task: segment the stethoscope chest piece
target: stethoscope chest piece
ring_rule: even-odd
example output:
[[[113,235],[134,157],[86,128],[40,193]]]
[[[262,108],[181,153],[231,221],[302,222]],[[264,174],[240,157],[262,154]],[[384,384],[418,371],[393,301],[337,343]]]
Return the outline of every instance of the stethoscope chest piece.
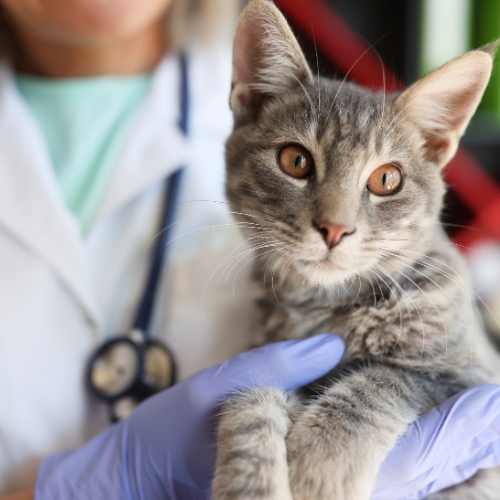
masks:
[[[156,340],[147,339],[140,330],[134,330],[128,335],[116,337],[104,343],[94,354],[88,365],[87,374],[87,381],[90,391],[100,400],[108,403],[110,407],[112,420],[116,421],[128,416],[138,403],[150,396],[175,384],[176,373],[174,359],[170,350],[162,343]]]

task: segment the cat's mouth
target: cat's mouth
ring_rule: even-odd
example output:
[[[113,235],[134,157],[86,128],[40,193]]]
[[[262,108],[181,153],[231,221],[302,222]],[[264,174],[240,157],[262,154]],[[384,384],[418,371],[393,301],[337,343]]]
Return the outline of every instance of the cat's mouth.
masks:
[[[342,259],[339,255],[335,255],[333,251],[328,251],[323,258],[319,260],[319,264],[329,270],[338,270],[345,271],[346,267]]]
[[[345,262],[346,261],[345,257],[336,252],[332,250],[327,250],[326,252],[316,258],[308,259],[301,259],[301,263],[308,267],[312,267],[316,269],[329,272],[333,272],[338,271],[343,272],[348,271],[348,269],[352,267]]]
[[[332,258],[331,253],[318,259],[313,260],[305,259],[298,260],[294,266],[298,273],[306,279],[311,285],[318,286],[324,286],[328,287],[344,281],[356,274],[352,267],[346,263],[343,259]]]

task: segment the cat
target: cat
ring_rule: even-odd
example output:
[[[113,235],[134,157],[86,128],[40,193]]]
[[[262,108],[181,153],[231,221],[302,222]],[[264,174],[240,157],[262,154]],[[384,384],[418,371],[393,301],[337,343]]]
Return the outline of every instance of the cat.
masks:
[[[307,500],[369,500],[380,465],[399,437],[419,415],[467,387],[495,380],[500,359],[487,338],[472,299],[466,270],[458,251],[450,243],[439,222],[445,188],[440,172],[456,152],[459,140],[478,105],[491,73],[495,44],[468,53],[448,63],[398,94],[373,93],[348,82],[313,77],[298,43],[280,11],[269,0],[252,0],[243,11],[235,34],[230,102],[234,117],[234,129],[226,144],[227,181],[226,189],[229,202],[256,253],[252,279],[261,291],[257,301],[260,317],[253,345],[332,332],[344,338],[346,349],[341,365],[311,390],[290,394],[267,387],[240,392],[225,403],[218,424],[217,459],[213,490],[214,499]],[[500,471],[496,469],[479,474],[463,484],[430,497],[436,499],[498,499]]]

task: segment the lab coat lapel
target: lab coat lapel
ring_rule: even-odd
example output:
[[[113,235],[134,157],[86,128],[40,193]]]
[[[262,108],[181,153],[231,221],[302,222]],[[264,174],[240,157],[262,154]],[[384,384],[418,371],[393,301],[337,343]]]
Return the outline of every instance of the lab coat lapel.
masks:
[[[140,112],[139,116],[119,159],[92,226],[91,231],[102,221],[113,214],[121,207],[151,186],[165,179],[170,173],[187,164],[187,150],[186,141],[178,126],[180,114],[180,73],[178,57],[168,56],[160,63],[153,76],[151,90]]]
[[[0,149],[2,153],[0,160],[0,228],[7,232],[29,251],[48,264],[70,293],[79,303],[89,320],[97,327],[98,319],[95,307],[90,298],[85,279],[85,261],[79,228],[75,219],[65,206],[57,184],[48,153],[36,125],[27,107],[16,89],[9,69],[5,64],[0,67]]]

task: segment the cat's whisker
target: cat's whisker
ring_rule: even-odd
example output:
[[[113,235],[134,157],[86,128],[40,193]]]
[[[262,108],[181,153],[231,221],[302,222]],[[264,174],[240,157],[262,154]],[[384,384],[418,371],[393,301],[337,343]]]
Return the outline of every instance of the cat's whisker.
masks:
[[[376,296],[375,289],[371,280],[367,273],[367,271],[364,271],[363,274],[369,283],[372,289],[374,301],[373,307],[375,310],[376,306]],[[372,310],[371,314],[371,318],[373,318],[374,311]]]
[[[395,258],[395,260],[401,263],[406,265],[407,267],[428,280],[441,290],[450,300],[458,311],[463,320],[466,327],[470,345],[470,355],[471,357],[470,362],[472,363],[473,350],[472,341],[472,337],[470,325],[464,315],[462,310],[455,301],[444,288],[440,286],[437,282],[427,275],[412,266],[407,264],[402,260],[396,254],[392,254]],[[448,334],[444,320],[437,306],[434,306],[438,312],[441,318],[443,325],[445,329],[446,339],[446,350],[448,342],[447,343]],[[422,292],[426,297],[430,299],[426,293],[414,282],[413,282]]]
[[[402,251],[428,259],[438,263],[449,269],[459,278],[460,282],[456,280],[451,276],[443,271],[443,270],[419,260],[411,259],[394,253],[391,255],[396,255],[406,261],[417,262],[423,266],[440,274],[449,279],[462,289],[466,295],[469,306],[469,313],[472,320],[473,314],[472,302],[470,294],[471,293],[482,302],[482,300],[464,281],[460,274],[447,264],[439,260],[424,254],[407,249],[398,249],[398,251]],[[468,327],[467,321],[466,323],[467,329]]]
[[[276,253],[280,250],[278,249],[271,248],[271,249],[257,254],[240,267],[240,268],[236,273],[233,282],[233,293],[235,296],[235,287],[237,279],[242,270],[252,262],[263,255],[267,253],[273,252]]]
[[[394,296],[399,311],[400,321],[400,327],[398,335],[395,342],[397,346],[402,335],[403,325],[403,317],[402,310],[400,306],[399,300],[396,293],[394,291],[387,283],[376,271],[372,270],[377,277],[381,280],[388,289],[390,293]],[[386,274],[382,267],[377,264],[376,263],[373,267],[379,270],[384,274]],[[404,358],[404,351],[405,350],[401,349],[403,353]]]
[[[281,268],[280,273],[280,286],[284,284],[287,276],[290,271],[290,259],[291,261],[290,255],[289,257],[290,252],[286,252],[288,253],[285,253],[286,257]],[[283,275],[283,270],[286,264],[287,268],[287,269],[285,273]]]
[[[266,259],[266,263],[264,267],[263,278],[263,286],[264,290],[266,288],[267,278],[267,271],[271,261],[271,255],[270,257]],[[282,246],[285,247],[286,243],[282,243]]]
[[[414,239],[406,238],[391,238],[389,239],[385,238],[380,238],[380,241],[404,242],[421,243],[429,243],[431,244],[435,242],[431,240]],[[453,241],[446,241],[446,243],[456,247],[458,248],[462,248],[474,253],[477,253],[477,251],[470,247],[452,242]]]
[[[177,203],[178,206],[190,203],[202,202],[227,205],[230,206],[231,204],[226,201],[215,200],[203,199],[195,199],[191,200],[188,200]],[[253,215],[246,212],[228,211],[227,213],[235,215],[241,215],[249,217],[259,219],[259,216]],[[258,209],[252,208],[250,210],[261,213],[267,216],[276,219],[273,215]],[[276,221],[271,220],[263,219],[270,223],[274,223]]]
[[[333,99],[331,106],[327,115],[324,121],[324,125],[326,126],[329,119],[337,98],[340,92],[350,73],[357,64],[367,53],[373,49],[374,45],[387,35],[384,35],[381,37],[372,44],[369,45],[366,49],[354,62],[350,68],[345,75]]]
[[[217,280],[216,287],[218,287],[232,260],[236,259],[240,256],[243,255],[243,256],[253,252],[257,247],[249,245],[247,241],[244,241],[248,248],[240,252],[233,256],[234,250],[230,252],[229,256],[224,257],[218,264],[213,271],[207,280],[203,288],[201,296],[201,308],[204,315],[204,301],[207,289],[212,279],[217,271],[224,266],[226,266]],[[237,246],[241,248],[241,244]]]
[[[226,259],[225,260],[220,267],[225,264],[226,266],[219,279],[217,284],[218,286],[223,276],[227,273],[225,281],[227,283],[229,276],[234,268],[238,263],[241,260],[247,255],[255,251],[275,244],[276,243],[272,240],[268,241],[264,241],[253,245],[248,245],[248,248],[239,252],[236,254]],[[229,266],[231,266],[231,261],[235,261],[233,267],[228,271]]]
[[[424,254],[420,254],[407,249],[399,249],[399,251],[404,251],[409,253],[416,254],[441,264],[452,271],[460,280],[465,288],[462,288],[467,291],[474,296],[474,297],[487,311],[493,319],[496,325],[500,329],[500,324],[486,302],[483,299],[473,288],[467,285],[459,273],[452,268],[452,267],[441,261]],[[469,301],[471,311],[472,309],[472,301],[469,295]],[[435,267],[437,272],[444,272]],[[452,279],[452,277],[449,278]]]
[[[381,115],[378,128],[377,127],[377,132],[382,127],[383,123],[385,109],[386,101],[386,77],[384,64],[380,55],[377,50],[373,47],[373,52],[376,56],[380,64],[382,72],[383,90],[383,99],[382,106]]]
[[[244,242],[248,248],[251,245],[257,245],[268,242],[273,242],[277,241],[272,237],[272,231],[262,231],[262,232],[249,236],[245,236],[246,240],[245,238]],[[229,254],[230,256],[238,252],[243,245],[243,243],[241,243]]]
[[[281,242],[265,242],[251,248],[247,251],[242,254],[232,265],[231,269],[227,272],[225,282],[226,284],[229,278],[229,277],[233,271],[240,262],[242,260],[249,254],[261,249],[270,247],[274,248],[278,246],[282,246]],[[232,264],[230,263],[228,266]]]
[[[359,273],[356,273],[355,277],[352,279],[354,280],[356,276],[358,278],[359,286],[358,291],[356,295],[352,301],[348,304],[348,308],[349,307],[355,303],[359,296],[362,288],[361,277]]]
[[[467,285],[467,284],[459,273],[450,266],[443,262],[437,259],[431,257],[427,255],[412,251],[408,249],[399,249],[396,253],[401,251],[422,257],[426,259],[431,260],[440,264],[444,266],[454,273],[460,281],[455,280],[454,278],[447,273],[441,269],[428,263],[424,262],[420,259],[416,260],[407,258],[406,259],[416,262],[427,268],[436,272],[449,279],[460,287],[465,293],[472,310],[472,299],[471,294],[476,296],[479,300],[480,298],[471,287]],[[404,256],[400,255],[401,258],[405,258]]]
[[[215,224],[214,225],[206,226],[187,231],[171,239],[165,243],[166,246],[171,244],[176,241],[186,236],[191,235],[197,234],[202,232],[209,231],[215,229],[220,229],[224,228],[228,229],[237,228],[242,228],[249,227],[253,229],[259,229],[258,225],[252,223],[238,222],[233,223]],[[158,236],[158,235],[162,233],[158,233],[151,241],[148,246],[150,246]]]
[[[311,111],[311,118],[315,119],[311,121],[315,121],[317,127],[318,124],[319,110],[316,112],[310,95],[309,95],[306,88],[299,78],[294,75],[293,76],[293,77],[299,85],[303,91],[309,103]]]
[[[274,276],[277,268],[281,260],[286,254],[283,254],[277,261],[274,266],[272,271],[271,278],[271,287],[274,295],[278,303],[280,303],[279,299],[276,293],[276,291],[274,285]]]
[[[382,299],[382,303],[385,307],[385,296],[382,289],[380,284],[378,280],[377,279],[376,274],[373,270],[373,265],[370,269],[370,272],[374,274],[374,279],[380,291],[380,292]]]
[[[456,275],[459,280],[458,281],[452,276],[442,270],[431,264],[426,263],[420,260],[416,261],[421,265],[445,277],[454,283],[460,288],[462,289],[466,297],[469,308],[469,313],[472,321],[474,315],[472,298],[473,296],[480,302],[484,304],[484,302],[480,296],[469,286],[467,284],[459,273],[449,266],[439,261],[437,261],[449,268]],[[423,257],[435,261],[437,259],[433,259],[427,256]],[[405,257],[400,255],[401,259]]]
[[[462,317],[466,326],[469,337],[470,339],[470,331],[469,326],[461,310],[456,303],[448,293],[437,283],[428,276],[414,268],[414,267],[397,258],[398,256],[395,254],[389,253],[394,259],[396,261],[404,265],[408,268],[427,279],[443,291],[453,303],[458,310]],[[403,273],[410,282],[422,292],[422,293],[429,301],[433,306],[437,312],[440,318],[444,328],[445,332],[445,355],[444,359],[446,359],[448,350],[448,331],[443,317],[440,310],[435,303],[423,289],[413,280],[405,274]],[[403,271],[399,271],[400,273]]]
[[[482,230],[476,227],[458,224],[442,222],[443,221],[435,221],[434,224],[448,227],[452,227],[471,230],[473,231],[480,232]]]
[[[346,290],[345,288],[345,293],[349,293],[350,296],[350,291],[353,285],[355,280],[355,276],[351,276],[350,279],[350,284],[348,288]]]
[[[227,259],[231,259],[233,255],[234,255],[240,251],[240,248],[245,247],[250,248],[252,245],[259,244],[262,242],[269,242],[274,240],[269,238],[269,235],[272,234],[270,230],[264,229],[265,230],[260,230],[254,234],[248,236],[230,252],[229,252],[227,256],[223,258],[220,262],[224,262]]]
[[[243,244],[247,245],[248,248],[233,255],[234,250],[229,253],[229,256],[226,256],[221,259],[212,272],[203,287],[200,299],[201,305],[200,303],[203,318],[206,318],[204,305],[206,293],[209,285],[214,276],[217,272],[220,269],[224,266],[226,266],[217,280],[216,287],[219,286],[222,279],[228,268],[231,264],[231,261],[238,258],[239,256],[243,255],[243,257],[255,251],[256,248],[261,248],[254,246],[250,245],[248,241],[244,240],[237,248],[239,248]]]
[[[409,294],[407,295],[413,306],[418,315],[421,327],[422,333],[422,338],[421,357],[422,359],[425,348],[425,329],[423,321],[419,310]],[[405,278],[412,283],[427,296],[415,282],[408,277],[405,273],[394,266],[388,262],[386,263],[391,266],[394,270],[400,274]],[[430,302],[434,305],[432,301]]]
[[[440,269],[436,267],[426,263],[418,259],[417,263],[445,277],[457,285],[464,293],[466,297],[470,316],[470,321],[472,322],[474,316],[472,298],[471,293],[481,302],[483,302],[481,298],[466,284],[461,276],[455,271],[454,271],[460,280],[460,282],[456,280],[451,276],[446,273]],[[406,260],[410,260],[401,255],[399,257]],[[468,324],[466,322],[467,329],[469,330]],[[471,335],[469,331],[469,337],[471,340]]]
[[[409,300],[415,308],[415,305],[411,299],[411,298],[396,279],[382,266],[380,264],[376,264],[378,268],[395,286],[397,290],[399,290],[404,301],[410,324],[413,324],[413,318],[411,310],[409,306]],[[389,258],[384,253],[383,249],[381,255],[386,258]]]
[[[168,245],[186,236],[193,235],[217,229],[249,228],[256,231],[260,231],[259,236],[268,230],[268,229],[260,227],[260,224],[240,222],[217,224],[194,229],[183,233],[169,240],[165,245]],[[224,264],[224,262],[222,264],[218,264],[208,279],[203,288],[201,296],[201,305],[202,317],[206,317],[204,309],[204,300],[207,288],[214,275]],[[161,232],[153,238],[146,248],[150,247]],[[179,221],[174,222],[170,227],[177,225]],[[240,244],[248,244],[245,240]],[[165,228],[163,231],[167,230],[169,228]]]
[[[318,110],[317,114],[316,123],[319,123],[319,119],[321,110],[321,96],[320,75],[319,60],[317,46],[315,38],[314,29],[311,22],[311,25],[312,35],[315,52],[317,67],[317,76],[318,98]]]
[[[238,252],[241,247],[245,246],[249,246],[250,243],[254,244],[257,242],[262,240],[262,242],[266,241],[270,241],[268,236],[265,234],[272,234],[272,230],[263,230],[255,234],[246,236],[245,235],[245,239],[232,250],[228,255],[230,256]]]
[[[283,255],[283,261],[281,265],[281,267],[278,271],[279,277],[279,281],[280,287],[284,282],[286,281],[284,281],[289,272],[290,266],[289,267],[290,257],[290,252],[285,252]],[[283,271],[285,267],[286,266],[287,266],[287,270],[285,274],[283,276]]]

